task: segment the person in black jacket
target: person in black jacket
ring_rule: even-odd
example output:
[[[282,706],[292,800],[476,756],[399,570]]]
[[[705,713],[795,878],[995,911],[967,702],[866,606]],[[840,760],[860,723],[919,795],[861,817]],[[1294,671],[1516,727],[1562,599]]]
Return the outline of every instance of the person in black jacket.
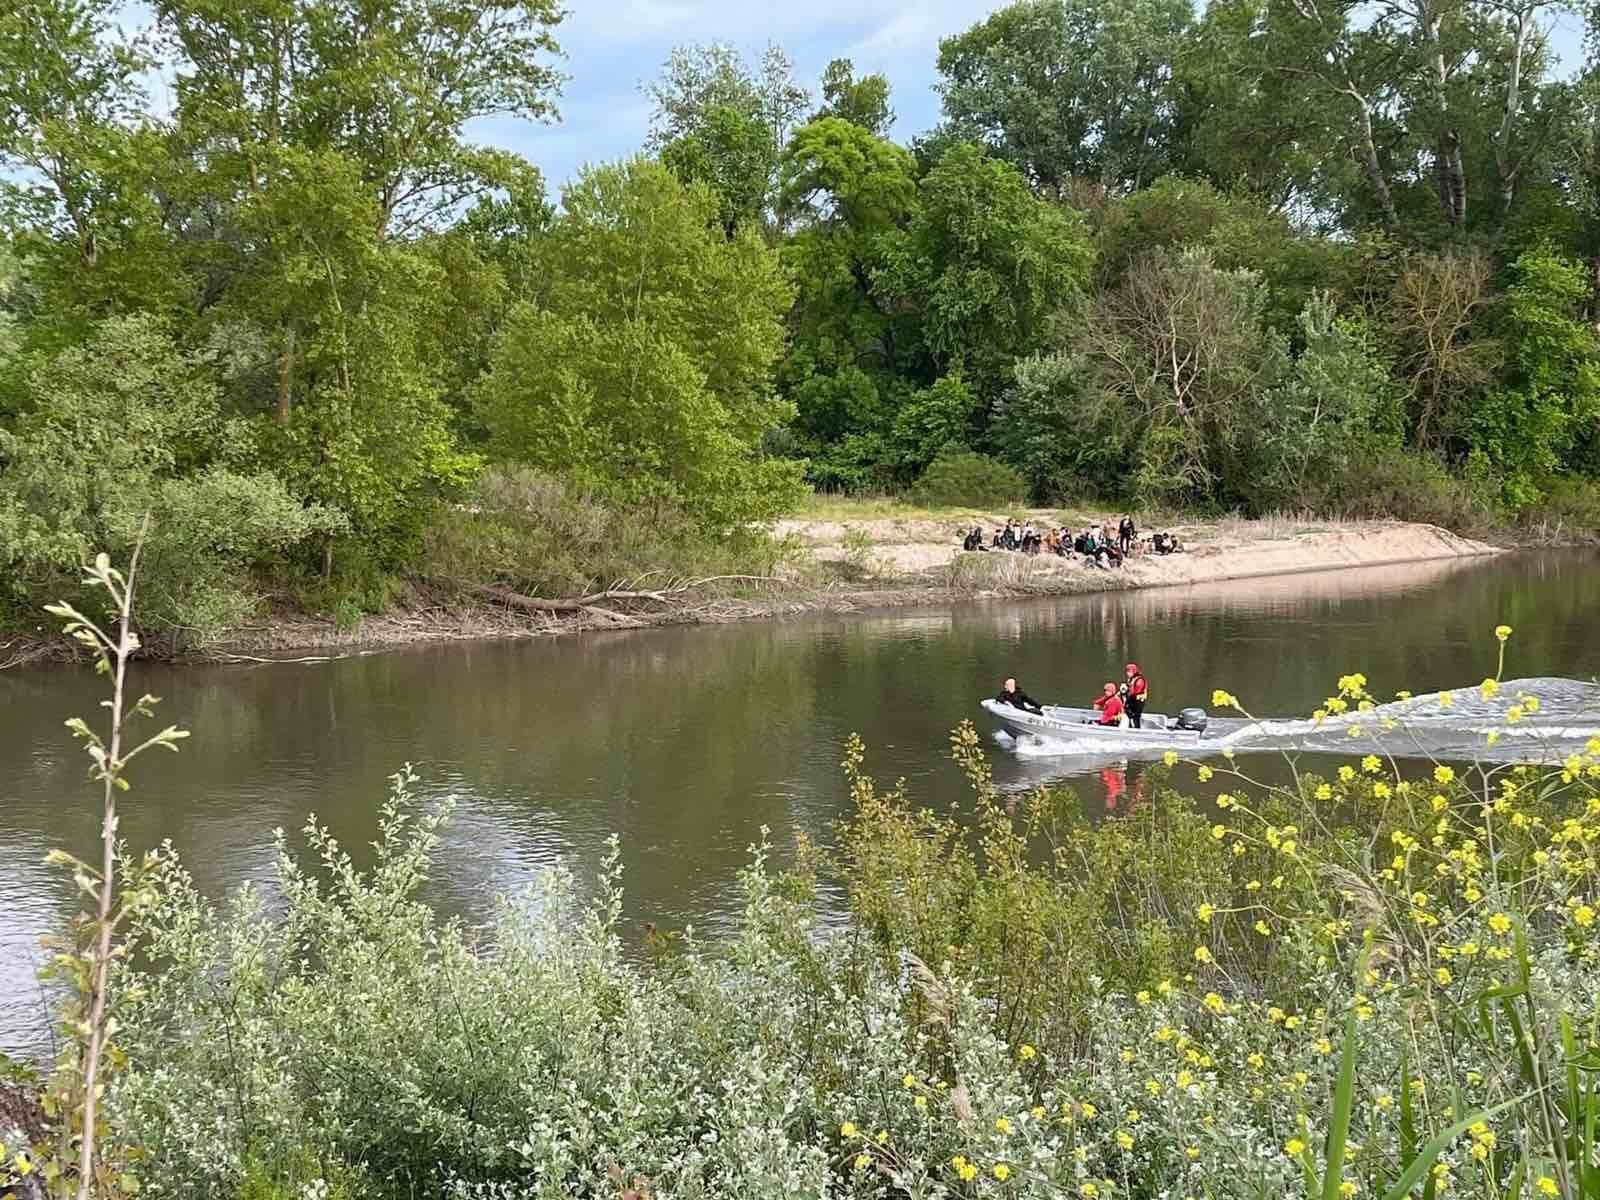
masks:
[[[1004,686],[995,698],[997,702],[1014,706],[1026,711],[1038,714],[1042,713],[1042,707],[1018,687],[1015,678],[1009,678],[1004,681]]]

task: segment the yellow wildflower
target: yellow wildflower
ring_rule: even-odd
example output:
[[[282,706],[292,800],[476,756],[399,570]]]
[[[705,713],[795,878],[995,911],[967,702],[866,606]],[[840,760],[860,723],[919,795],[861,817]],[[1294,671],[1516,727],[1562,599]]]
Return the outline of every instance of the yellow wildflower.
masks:
[[[1099,1195],[1099,1190],[1093,1182],[1085,1182],[1079,1187],[1080,1195],[1087,1200],[1092,1200]]]
[[[920,1110],[925,1110],[928,1102],[925,1095],[918,1094],[913,1099],[914,1107]]]
[[[1208,992],[1204,998],[1203,1004],[1212,1012],[1221,1015],[1227,1013],[1227,1005],[1220,995],[1215,992]]]
[[[1317,799],[1322,800],[1328,800],[1332,798],[1332,789],[1329,784],[1323,783],[1318,786],[1315,793]]]
[[[1020,1047],[1018,1054],[1019,1058],[1023,1061],[1031,1061],[1036,1055],[1036,1049],[1029,1044],[1025,1044]]]
[[[1512,922],[1505,912],[1497,912],[1489,917],[1488,924],[1491,930],[1497,934],[1504,934],[1510,930]]]
[[[1541,1195],[1553,1197],[1559,1195],[1559,1186],[1553,1177],[1546,1175],[1539,1177],[1536,1183],[1537,1189]]]
[[[1146,990],[1141,990],[1135,994],[1136,1003],[1142,1006],[1150,1004],[1152,1000],[1150,993]]]
[[[1270,936],[1271,932],[1270,928],[1264,919],[1258,919],[1255,923],[1254,928],[1257,933],[1263,936]]]
[[[1162,760],[1165,765],[1170,768],[1176,766],[1179,760],[1179,756],[1176,752],[1169,750],[1164,753]]]
[[[1047,1110],[1042,1106],[1035,1106],[1031,1111],[1031,1115],[1036,1119],[1043,1119]]]
[[[1001,1116],[995,1120],[994,1126],[997,1131],[1004,1135],[1009,1135],[1012,1129],[1011,1123],[1007,1117]]]
[[[1573,911],[1573,920],[1577,925],[1587,928],[1594,923],[1596,914],[1594,908],[1587,904],[1581,904]]]
[[[912,1073],[908,1073],[902,1078],[903,1086],[908,1089],[914,1088],[917,1083],[916,1077]]]
[[[1225,836],[1227,831],[1225,826],[1221,824],[1214,824],[1211,828],[1210,832],[1213,839],[1221,841]]]
[[[1485,678],[1480,686],[1480,694],[1484,700],[1492,699],[1498,694],[1500,686],[1497,680],[1490,678]]]
[[[1238,707],[1237,698],[1231,693],[1221,689],[1217,689],[1213,691],[1212,702],[1213,706],[1219,708]]]
[[[1285,1144],[1284,1149],[1285,1153],[1292,1157],[1297,1157],[1305,1151],[1306,1145],[1301,1139],[1296,1137],[1288,1140]]]
[[[1212,962],[1213,958],[1208,948],[1204,946],[1196,946],[1193,952],[1193,956],[1196,961],[1203,964]]]
[[[1435,765],[1433,772],[1433,776],[1438,783],[1443,784],[1449,784],[1454,780],[1455,774],[1452,768],[1443,764]]]
[[[1198,779],[1202,782],[1209,781],[1213,775],[1213,770],[1207,765],[1202,764],[1198,768],[1197,773]]]
[[[1216,910],[1210,903],[1201,903],[1196,910],[1197,919],[1202,923],[1209,923]]]
[[[1132,1135],[1125,1131],[1119,1131],[1116,1136],[1117,1144],[1125,1151],[1131,1151],[1134,1145],[1134,1139]]]
[[[1437,968],[1434,974],[1437,981],[1440,985],[1449,985],[1452,981],[1453,977],[1451,971],[1447,968],[1442,966]]]
[[[993,1173],[995,1178],[1002,1183],[1006,1181],[1010,1174],[1010,1169],[1006,1163],[996,1163],[993,1168]]]
[[[871,1164],[871,1156],[867,1153],[859,1153],[854,1160],[854,1166],[856,1170],[862,1170]]]
[[[858,1128],[853,1122],[847,1121],[841,1125],[840,1130],[841,1136],[848,1139],[858,1136],[859,1132]]]
[[[1509,625],[1501,624],[1496,626],[1494,632],[1497,639],[1503,643],[1509,639],[1513,631]]]

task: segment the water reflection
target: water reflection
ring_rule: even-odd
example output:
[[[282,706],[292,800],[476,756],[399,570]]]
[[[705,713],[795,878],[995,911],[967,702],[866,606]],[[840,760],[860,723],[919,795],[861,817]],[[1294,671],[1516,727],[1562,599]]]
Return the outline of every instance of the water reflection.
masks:
[[[847,736],[861,733],[875,775],[906,778],[913,798],[939,807],[961,799],[965,785],[945,754],[949,732],[1010,674],[1041,699],[1084,699],[1131,658],[1150,675],[1154,707],[1171,711],[1226,686],[1264,713],[1308,713],[1342,672],[1364,669],[1377,690],[1462,685],[1494,671],[1493,625],[1514,624],[1512,674],[1588,675],[1600,670],[1600,559],[1568,555],[1363,569],[1176,589],[696,629],[668,629],[535,643],[456,645],[326,663],[181,670],[142,668],[134,685],[166,697],[160,716],[194,731],[181,756],[140,761],[122,830],[136,851],[170,836],[209,894],[271,876],[275,828],[298,831],[313,812],[358,854],[370,843],[389,774],[413,762],[426,798],[452,797],[458,812],[440,852],[430,897],[472,919],[549,863],[565,859],[581,878],[593,873],[615,832],[626,873],[627,921],[721,926],[738,910],[733,879],[764,826],[781,850],[800,832],[825,843],[846,799],[838,768]],[[38,670],[0,674],[0,1050],[37,1048],[42,1026],[28,967],[38,935],[72,908],[71,885],[40,865],[47,846],[89,847],[98,827],[81,760],[61,729],[66,716],[97,713],[98,682],[86,672]],[[1067,779],[1091,812],[1123,811],[1143,798],[1143,764],[1032,762],[996,754],[996,783],[1013,793],[1044,779]]]

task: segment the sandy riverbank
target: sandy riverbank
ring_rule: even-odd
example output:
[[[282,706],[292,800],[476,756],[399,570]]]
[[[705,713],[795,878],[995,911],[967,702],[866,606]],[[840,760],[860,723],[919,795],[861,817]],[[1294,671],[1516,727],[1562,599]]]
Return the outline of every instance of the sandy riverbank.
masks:
[[[613,617],[591,612],[572,614],[527,613],[491,603],[458,601],[417,587],[389,613],[368,618],[351,630],[316,615],[280,612],[196,656],[216,660],[343,656],[430,642],[527,638],[675,624],[715,623],[820,613],[1195,585],[1409,563],[1448,563],[1499,553],[1499,549],[1432,526],[1392,522],[1325,522],[1279,518],[1257,521],[1188,522],[1164,526],[1181,537],[1186,551],[1169,556],[1137,555],[1121,569],[1105,570],[1084,565],[1081,559],[999,552],[961,552],[960,532],[976,523],[992,531],[1006,516],[969,511],[931,512],[865,505],[858,511],[806,515],[780,523],[776,532],[796,544],[795,562],[770,580],[741,583],[736,590],[674,596],[668,602],[622,605]],[[1018,514],[1024,520],[1088,523],[1089,515],[1040,511]],[[35,659],[45,647],[13,644],[9,657],[18,662]],[[8,649],[0,644],[0,667],[7,663]]]

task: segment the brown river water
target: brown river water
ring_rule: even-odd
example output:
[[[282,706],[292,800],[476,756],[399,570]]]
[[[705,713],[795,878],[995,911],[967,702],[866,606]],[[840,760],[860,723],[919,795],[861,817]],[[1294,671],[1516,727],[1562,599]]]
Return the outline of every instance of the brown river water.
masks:
[[[1350,671],[1364,671],[1377,694],[1473,685],[1495,669],[1494,625],[1514,625],[1506,675],[1592,678],[1600,673],[1600,555],[1553,553],[1351,570],[1139,592],[517,642],[443,645],[321,663],[137,669],[133,687],[164,697],[157,717],[193,731],[179,756],[156,755],[136,763],[121,830],[135,851],[171,838],[202,888],[213,895],[271,876],[274,829],[298,830],[314,812],[349,846],[369,844],[388,775],[410,761],[426,796],[454,796],[458,808],[437,859],[430,895],[443,909],[478,918],[493,899],[558,860],[590,877],[616,833],[626,873],[626,923],[723,929],[737,913],[736,874],[765,825],[779,854],[799,832],[826,844],[847,800],[839,768],[845,738],[860,733],[877,777],[906,777],[914,799],[940,806],[960,797],[964,784],[945,754],[949,731],[964,718],[988,725],[976,703],[1010,674],[1043,700],[1083,704],[1131,658],[1147,671],[1155,711],[1207,703],[1214,687],[1228,688],[1258,714],[1305,715]],[[88,670],[45,668],[0,673],[0,1053],[35,1057],[49,1048],[45,995],[34,980],[41,934],[60,925],[77,902],[69,878],[42,863],[49,847],[95,853],[98,801],[63,722],[76,713],[95,720],[103,683]],[[1097,813],[1126,802],[1142,765],[1020,756],[995,745],[996,779],[1007,789],[1061,781]]]

